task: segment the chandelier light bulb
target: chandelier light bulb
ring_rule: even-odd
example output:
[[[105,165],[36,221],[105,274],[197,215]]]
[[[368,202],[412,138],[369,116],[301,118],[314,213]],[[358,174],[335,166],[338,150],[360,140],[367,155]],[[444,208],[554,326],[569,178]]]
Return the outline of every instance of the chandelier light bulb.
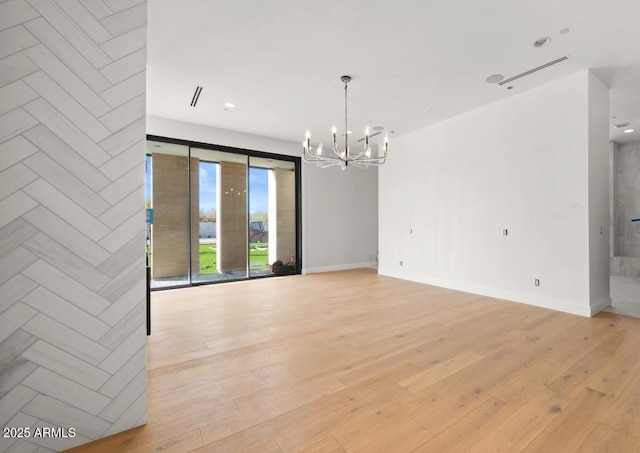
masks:
[[[309,151],[310,149],[310,134],[309,130],[306,130],[305,138],[305,142],[303,142],[304,149],[305,149]]]

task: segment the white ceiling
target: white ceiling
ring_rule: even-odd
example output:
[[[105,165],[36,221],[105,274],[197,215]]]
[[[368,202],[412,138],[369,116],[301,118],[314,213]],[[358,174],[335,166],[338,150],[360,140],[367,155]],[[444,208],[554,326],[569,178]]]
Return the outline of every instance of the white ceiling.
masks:
[[[492,102],[500,100],[589,67],[610,89],[611,125],[628,121],[635,132],[628,134],[610,127],[612,141],[640,140],[640,0],[464,0],[450,1],[308,0],[248,1],[197,0],[154,0],[148,2],[148,114],[156,116],[300,142],[308,128],[314,140],[328,142],[332,125],[344,129],[344,93],[340,75],[347,74],[354,78],[349,85],[349,126],[357,137],[366,125],[384,127],[396,136]],[[513,89],[484,82],[488,75],[499,73],[508,78],[566,55],[571,57],[567,60],[512,82]],[[552,39],[548,45],[534,49],[533,42],[544,35]],[[197,85],[203,88],[196,108],[189,106]],[[225,111],[224,102],[233,102],[237,107]],[[567,27],[570,33],[559,33]]]

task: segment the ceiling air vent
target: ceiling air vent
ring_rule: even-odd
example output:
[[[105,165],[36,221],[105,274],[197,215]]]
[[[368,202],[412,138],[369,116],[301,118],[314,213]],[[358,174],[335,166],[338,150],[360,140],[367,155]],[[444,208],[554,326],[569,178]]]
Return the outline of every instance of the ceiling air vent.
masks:
[[[196,88],[190,104],[191,107],[195,107],[198,101],[200,95],[202,91],[203,87],[199,86],[196,87]]]
[[[522,73],[501,81],[497,84],[502,85],[507,84],[515,80],[523,77],[538,71],[556,64],[566,60],[570,57],[564,55],[563,57],[534,68]]]

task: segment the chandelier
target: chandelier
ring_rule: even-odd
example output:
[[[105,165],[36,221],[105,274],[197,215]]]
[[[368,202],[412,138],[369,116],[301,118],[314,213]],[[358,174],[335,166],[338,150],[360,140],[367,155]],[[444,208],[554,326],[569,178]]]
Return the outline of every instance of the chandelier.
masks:
[[[365,129],[364,145],[362,150],[358,153],[353,153],[349,146],[348,139],[349,133],[347,119],[348,85],[352,78],[347,75],[343,75],[340,80],[344,83],[345,103],[344,101],[345,109],[344,133],[345,141],[343,150],[338,148],[337,139],[337,130],[335,126],[332,128],[333,146],[333,152],[323,153],[322,142],[315,149],[311,144],[311,138],[310,133],[307,129],[303,147],[303,157],[306,162],[315,163],[322,168],[339,165],[344,171],[349,164],[362,168],[366,168],[372,165],[380,165],[385,162],[388,150],[388,135],[385,135],[384,141],[382,145],[382,153],[378,150],[373,154],[369,139],[370,141],[369,127]]]

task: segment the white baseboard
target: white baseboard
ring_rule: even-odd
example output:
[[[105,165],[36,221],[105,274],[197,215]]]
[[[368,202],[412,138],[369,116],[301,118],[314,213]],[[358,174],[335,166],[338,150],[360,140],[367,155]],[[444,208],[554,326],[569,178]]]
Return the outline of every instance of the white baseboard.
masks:
[[[593,316],[611,305],[611,298],[609,297],[605,297],[605,298],[600,301],[599,301],[591,306],[591,315],[589,316]]]
[[[377,262],[364,262],[362,263],[355,263],[335,265],[330,266],[310,267],[304,267],[302,270],[302,274],[308,274],[315,273],[336,271],[356,269],[361,268],[377,268]]]
[[[574,303],[538,296],[507,291],[497,288],[487,287],[480,285],[450,281],[446,280],[426,277],[421,275],[402,273],[387,270],[383,268],[378,271],[379,275],[382,275],[455,290],[460,291],[531,305],[586,317],[591,317],[610,304],[610,300],[605,299],[592,306],[580,305]]]

